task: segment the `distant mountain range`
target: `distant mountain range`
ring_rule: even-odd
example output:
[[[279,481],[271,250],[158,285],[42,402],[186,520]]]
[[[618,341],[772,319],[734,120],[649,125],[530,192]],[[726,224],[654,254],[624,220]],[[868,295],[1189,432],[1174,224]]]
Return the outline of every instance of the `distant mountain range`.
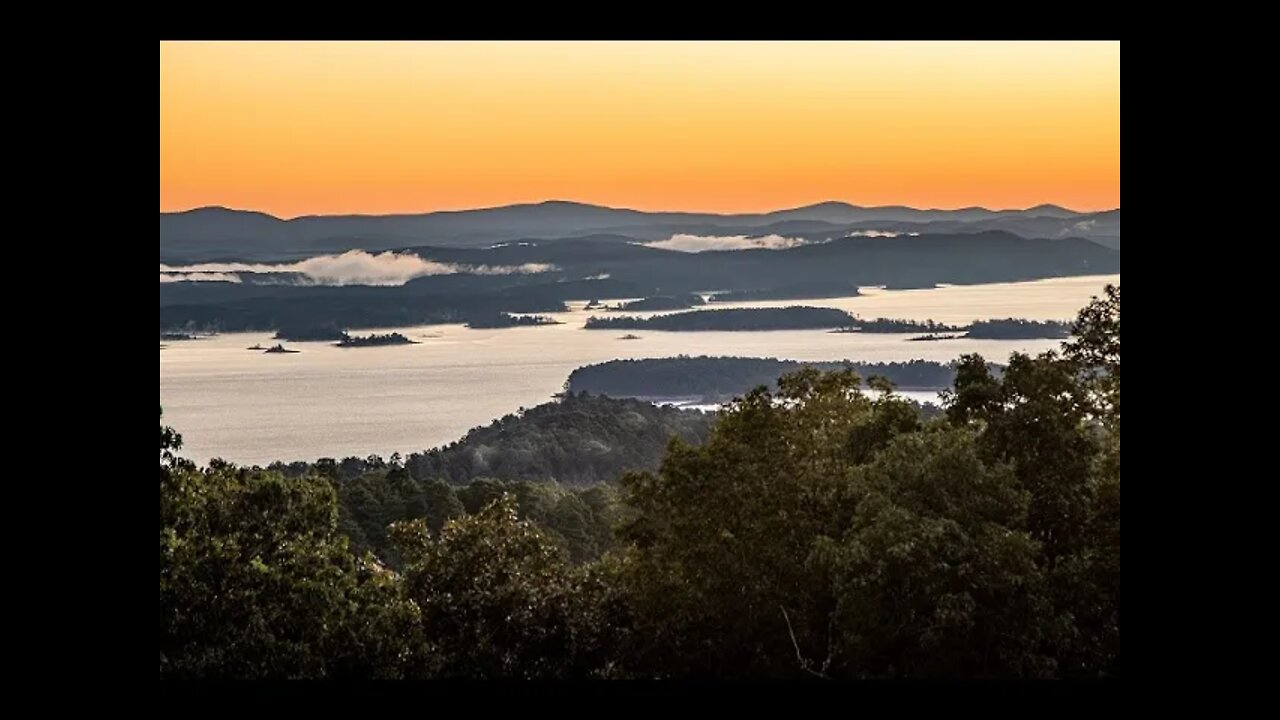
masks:
[[[607,233],[635,240],[658,240],[677,234],[763,236],[773,234],[810,239],[824,239],[873,230],[925,234],[959,234],[998,230],[1033,239],[1084,238],[1117,250],[1120,242],[1120,209],[1085,214],[1050,204],[1019,210],[993,210],[977,207],[951,210],[919,209],[902,206],[863,207],[840,202],[826,202],[804,207],[757,214],[726,214],[637,211],[561,201],[480,209],[400,215],[305,216],[286,220],[265,213],[214,207],[160,214],[160,259],[166,263],[232,259],[283,260],[352,249],[381,250],[428,245],[437,247],[480,248],[507,241],[548,239]]]

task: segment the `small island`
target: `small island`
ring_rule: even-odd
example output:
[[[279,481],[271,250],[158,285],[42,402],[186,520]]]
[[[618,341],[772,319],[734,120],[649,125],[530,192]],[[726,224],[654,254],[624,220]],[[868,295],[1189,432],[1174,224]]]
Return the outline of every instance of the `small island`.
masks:
[[[564,324],[548,316],[538,315],[528,315],[520,316],[504,312],[495,312],[493,313],[475,313],[468,316],[466,327],[474,329],[484,329],[552,325]]]
[[[343,337],[335,346],[348,348],[355,347],[370,347],[411,344],[420,344],[416,341],[411,340],[402,334],[393,332],[386,334],[371,334],[367,336],[351,336],[344,333]]]
[[[287,354],[298,353],[301,351],[284,348],[281,344],[277,344],[265,350],[264,353],[271,354]]]
[[[771,358],[736,357],[678,356],[663,358],[613,360],[577,368],[570,375],[565,385],[566,392],[634,398],[679,398],[692,399],[701,404],[716,404],[741,395],[760,385],[775,387],[779,377],[807,366],[827,371],[851,368],[865,379],[880,375],[901,389],[920,390],[937,390],[949,387],[954,383],[955,371],[950,364],[920,360],[904,362],[873,363],[848,361],[804,362]],[[999,373],[999,367],[991,366],[994,373]]]
[[[967,325],[949,325],[931,320],[920,321],[880,318],[869,320],[854,318],[850,325],[831,331],[835,333],[926,333],[909,339],[913,341],[937,341],[964,338],[994,340],[1061,339],[1071,337],[1071,323],[1055,321],[1039,321],[1013,318],[976,321]]]
[[[630,316],[587,318],[585,329],[645,329],[665,331],[752,331],[837,328],[850,325],[853,318],[847,313],[838,309],[796,306],[783,308],[744,308],[697,310],[646,318]]]
[[[260,343],[256,343],[253,345],[248,347],[247,350],[253,350],[260,351],[264,349]]]
[[[1050,321],[1038,321],[1010,318],[979,321],[974,322],[969,328],[965,337],[976,339],[1068,339],[1071,334],[1071,324],[1066,322]]]
[[[637,340],[642,338],[638,335],[630,334],[631,333],[618,337],[619,340]]]
[[[705,301],[700,295],[694,294],[671,296],[667,295],[653,296],[620,304],[607,309],[617,311],[656,311],[688,309],[704,305]]]
[[[967,327],[948,325],[930,320],[920,321],[884,318],[868,319],[854,318],[853,325],[833,331],[839,333],[926,333],[933,334],[965,331]]]

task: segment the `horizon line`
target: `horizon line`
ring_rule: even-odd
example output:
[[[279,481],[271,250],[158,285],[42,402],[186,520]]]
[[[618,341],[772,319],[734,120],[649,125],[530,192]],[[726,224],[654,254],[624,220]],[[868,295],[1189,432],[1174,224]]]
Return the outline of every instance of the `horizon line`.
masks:
[[[867,210],[890,208],[902,208],[924,212],[956,212],[968,210],[979,210],[989,212],[1024,212],[1043,207],[1051,207],[1080,215],[1119,211],[1121,205],[1094,210],[1078,210],[1058,203],[1044,202],[1022,208],[992,208],[982,205],[968,205],[950,208],[938,207],[918,207],[906,204],[872,205],[863,205],[841,200],[825,200],[797,206],[758,211],[732,212],[668,209],[646,210],[630,207],[621,207],[574,200],[553,198],[539,201],[516,202],[499,205],[378,213],[348,212],[318,213],[306,213],[289,216],[279,215],[263,210],[240,208],[223,205],[199,205],[182,209],[160,210],[161,215],[175,215],[204,210],[218,210],[260,214],[281,221],[321,217],[389,217],[425,215],[443,213],[455,213],[557,204],[582,206],[610,210],[655,214],[659,213],[728,216],[761,215],[808,209],[823,205],[840,205]]]

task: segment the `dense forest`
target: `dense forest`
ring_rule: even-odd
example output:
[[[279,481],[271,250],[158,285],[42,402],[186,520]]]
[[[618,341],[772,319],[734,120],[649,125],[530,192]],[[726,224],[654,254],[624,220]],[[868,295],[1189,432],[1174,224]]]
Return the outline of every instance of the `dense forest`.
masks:
[[[1050,321],[1037,321],[1021,319],[999,319],[974,322],[968,329],[966,337],[980,339],[1065,339],[1071,335],[1071,323]]]
[[[615,515],[617,491],[611,483],[630,470],[657,470],[672,437],[697,445],[707,437],[714,418],[713,414],[570,392],[560,400],[503,417],[447,446],[407,456],[325,459],[314,462],[273,463],[265,469],[292,478],[314,475],[329,479],[337,489],[339,528],[357,552],[370,550],[394,565],[398,557],[389,543],[387,527],[393,521],[416,517],[426,517],[433,530],[464,511],[473,513],[506,490],[516,497],[521,515],[535,520],[574,560],[597,556],[610,542],[608,519]]]
[[[892,333],[935,333],[964,331],[966,327],[943,324],[930,319],[921,321],[881,318],[872,319],[854,318],[852,325],[847,328],[842,328],[837,332]]]
[[[714,419],[712,414],[653,405],[645,402],[568,392],[557,402],[548,403],[502,417],[485,426],[474,428],[458,441],[425,452],[387,459],[374,455],[365,458],[321,459],[314,462],[272,463],[267,469],[295,477],[313,472],[342,482],[392,466],[403,467],[415,482],[439,479],[451,484],[463,484],[481,476],[513,481],[555,481],[568,486],[587,486],[612,481],[627,471],[657,469],[671,437],[696,445],[706,437]]]
[[[504,480],[482,475],[458,486],[439,479],[416,481],[403,466],[394,460],[372,464],[359,474],[347,478],[334,472],[334,464],[312,471],[331,480],[336,490],[338,510],[338,531],[350,540],[350,547],[357,555],[369,551],[391,568],[402,569],[402,559],[390,537],[389,525],[402,520],[422,518],[431,532],[439,534],[447,520],[475,514],[507,493],[515,499],[519,516],[533,522],[575,563],[597,559],[614,545],[613,529],[621,511],[616,487],[608,482],[574,488],[551,480]]]
[[[523,327],[558,324],[563,324],[553,318],[541,315],[513,315],[509,313],[496,312],[488,313],[471,313],[468,317],[466,327],[478,329],[489,328]]]
[[[643,329],[667,331],[754,331],[795,329],[834,328],[846,325],[852,320],[850,314],[836,309],[795,306],[783,308],[743,308],[700,310],[662,315],[647,318],[631,316],[603,317],[589,317],[585,324],[585,329]]]
[[[214,462],[200,469],[180,457],[181,436],[160,425],[160,665],[162,678],[645,678],[1116,677],[1120,671],[1120,314],[1118,285],[1080,312],[1064,349],[1031,356],[1015,352],[999,377],[979,355],[961,358],[943,416],[927,421],[894,393],[868,395],[855,371],[804,368],[731,402],[700,442],[672,439],[657,470],[628,472],[598,492],[531,483],[474,482],[460,487],[416,476],[396,462],[354,478],[369,490],[311,468],[299,474]],[[375,542],[363,528],[385,527]]]
[[[565,385],[567,391],[617,397],[697,397],[709,403],[721,402],[743,394],[760,385],[775,387],[778,378],[807,366],[830,372],[850,367],[863,378],[884,377],[900,389],[930,389],[951,387],[955,372],[948,364],[919,360],[885,363],[823,362],[802,362],[770,358],[686,356],[668,358],[622,359],[581,367],[571,373]]]
[[[920,321],[884,318],[866,319],[855,317],[850,326],[832,331],[840,333],[927,333],[934,336],[940,333],[965,333],[964,337],[976,339],[1065,339],[1071,335],[1071,323],[1008,318],[976,321],[968,325],[950,325],[931,320]],[[943,335],[927,339],[943,339]]]
[[[406,468],[417,478],[442,478],[451,482],[462,482],[478,476],[493,476],[509,479],[552,479],[568,485],[586,485],[614,479],[625,470],[657,467],[667,443],[673,436],[694,444],[705,437],[713,419],[707,414],[654,406],[643,402],[568,394],[561,402],[546,404],[502,418],[488,426],[472,430],[461,440],[446,447],[407,457]]]

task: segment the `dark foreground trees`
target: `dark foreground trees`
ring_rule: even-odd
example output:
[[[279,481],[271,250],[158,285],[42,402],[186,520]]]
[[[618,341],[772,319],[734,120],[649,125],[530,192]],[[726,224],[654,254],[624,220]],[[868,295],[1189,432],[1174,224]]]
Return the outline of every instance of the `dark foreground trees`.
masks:
[[[289,678],[400,677],[416,668],[418,647],[418,609],[405,597],[401,583],[370,556],[358,559],[348,550],[346,538],[336,533],[337,511],[332,487],[322,480],[243,470],[221,464],[200,471],[171,456],[181,438],[162,429],[160,484],[160,669],[162,678]]]
[[[610,645],[604,635],[610,632],[610,623],[599,614],[608,595],[597,567],[571,564],[561,548],[530,522],[517,518],[515,497],[506,493],[476,514],[449,522],[434,538],[422,519],[394,525],[392,532],[406,561],[403,580],[409,596],[420,609],[430,674],[434,676],[491,679],[599,677],[608,676]]]
[[[734,401],[699,446],[674,441],[659,471],[624,476],[610,552],[578,563],[554,537],[518,511],[524,504],[500,487],[478,488],[448,513],[392,525],[400,572],[385,571],[372,557],[357,561],[337,531],[335,495],[326,478],[289,477],[221,465],[198,471],[175,457],[176,435],[161,432],[161,677],[950,677],[1100,677],[1119,672],[1119,290],[1083,310],[1064,353],[1014,357],[998,378],[978,356],[962,359],[944,418],[926,421],[899,396],[866,394],[854,372],[801,371]],[[553,507],[563,529],[582,500],[566,494]]]

